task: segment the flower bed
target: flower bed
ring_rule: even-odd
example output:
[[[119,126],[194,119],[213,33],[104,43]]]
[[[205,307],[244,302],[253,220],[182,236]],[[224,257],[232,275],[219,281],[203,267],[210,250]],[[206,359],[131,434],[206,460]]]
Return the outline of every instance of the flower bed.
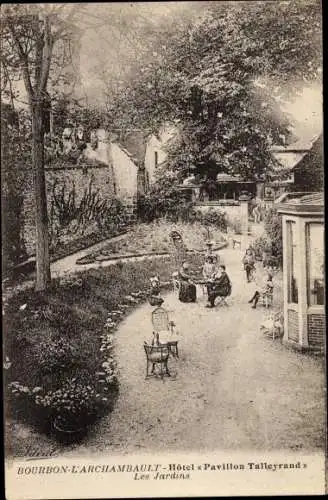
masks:
[[[117,258],[117,259],[135,256],[141,256],[154,254],[159,255],[172,252],[172,244],[170,240],[170,233],[174,230],[180,233],[188,250],[195,250],[200,251],[205,249],[205,242],[210,232],[211,238],[215,240],[218,247],[221,247],[226,240],[222,232],[213,226],[208,228],[197,222],[189,224],[170,223],[166,221],[161,221],[148,224],[140,224],[134,227],[124,239],[114,242],[109,242],[106,246],[79,259],[76,263],[81,265],[112,258]]]
[[[51,260],[54,261],[61,258],[82,250],[90,246],[101,242],[107,239],[126,234],[127,231],[125,227],[124,229],[115,231],[110,231],[99,233],[92,233],[88,235],[75,240],[70,241],[64,244],[60,248],[56,248],[51,254]]]
[[[90,426],[99,418],[112,410],[119,388],[115,357],[115,332],[121,319],[148,297],[151,276],[159,275],[163,283],[170,283],[171,274],[175,269],[175,263],[163,258],[152,261],[123,264],[119,263],[104,269],[93,269],[70,278],[55,281],[46,295],[30,290],[25,290],[8,300],[4,314],[4,336],[6,407],[6,416],[34,426],[40,431],[50,434],[65,443],[82,438]],[[200,256],[192,255],[189,260],[196,266],[200,266]]]

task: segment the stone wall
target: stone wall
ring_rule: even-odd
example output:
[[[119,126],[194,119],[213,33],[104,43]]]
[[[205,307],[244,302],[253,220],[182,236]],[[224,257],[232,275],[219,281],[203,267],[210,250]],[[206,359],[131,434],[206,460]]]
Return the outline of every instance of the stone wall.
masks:
[[[64,190],[66,200],[74,185],[75,191],[75,203],[78,205],[85,194],[91,186],[92,193],[97,191],[101,200],[110,200],[114,198],[114,191],[113,180],[110,168],[106,165],[85,166],[73,165],[66,165],[60,168],[46,168],[46,184],[48,208],[49,217],[51,214],[51,209],[54,202],[54,185],[58,185],[55,191],[59,194]],[[31,171],[27,171],[24,192],[22,238],[23,238],[28,256],[35,256],[35,212],[34,191],[30,188],[33,184],[32,175]]]

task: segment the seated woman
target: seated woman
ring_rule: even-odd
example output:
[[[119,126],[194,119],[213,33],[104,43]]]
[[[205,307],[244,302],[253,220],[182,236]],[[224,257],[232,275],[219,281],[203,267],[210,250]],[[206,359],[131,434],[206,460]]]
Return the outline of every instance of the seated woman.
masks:
[[[250,304],[252,304],[252,308],[256,308],[258,302],[260,297],[272,296],[274,287],[273,284],[273,279],[271,274],[268,274],[263,284],[262,285],[257,285],[256,288],[255,292],[251,299],[249,301]]]
[[[214,255],[206,255],[204,265],[202,270],[202,274],[205,281],[212,280],[218,271],[218,260],[216,256]]]
[[[227,275],[225,265],[220,265],[218,273],[215,276],[213,280],[209,282],[207,287],[208,293],[208,299],[209,303],[205,306],[213,308],[215,304],[215,299],[218,297],[228,297],[231,293],[231,288],[232,288],[230,279]]]
[[[192,277],[189,271],[189,266],[187,262],[184,262],[181,267],[179,271],[179,279],[180,283],[179,292],[179,300],[182,302],[196,302],[196,285],[191,281]]]

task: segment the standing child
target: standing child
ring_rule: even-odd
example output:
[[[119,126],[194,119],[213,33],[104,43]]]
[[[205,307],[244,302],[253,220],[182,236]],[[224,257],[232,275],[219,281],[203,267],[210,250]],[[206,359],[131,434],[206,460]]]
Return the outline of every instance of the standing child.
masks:
[[[255,271],[255,259],[252,250],[248,248],[242,260],[243,266],[244,264],[244,269],[246,272],[246,278],[248,283],[251,281],[253,272]]]

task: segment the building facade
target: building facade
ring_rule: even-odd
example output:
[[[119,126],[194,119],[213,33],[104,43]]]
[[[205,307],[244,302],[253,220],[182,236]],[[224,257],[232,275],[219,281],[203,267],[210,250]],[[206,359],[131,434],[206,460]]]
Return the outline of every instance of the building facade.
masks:
[[[323,350],[325,346],[325,268],[324,235],[324,197],[323,193],[292,193],[288,195],[277,205],[278,211],[282,216],[283,234],[283,249],[284,313],[284,341],[300,349]]]

